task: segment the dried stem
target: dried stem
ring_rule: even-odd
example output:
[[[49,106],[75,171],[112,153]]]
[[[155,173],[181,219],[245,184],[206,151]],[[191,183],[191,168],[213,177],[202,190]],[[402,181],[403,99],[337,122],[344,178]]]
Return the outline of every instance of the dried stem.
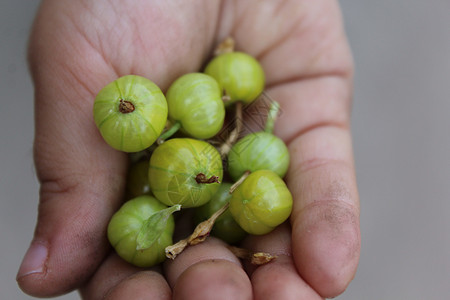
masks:
[[[231,195],[238,187],[238,186],[242,184],[245,180],[251,173],[251,171],[247,171],[249,170],[245,171],[243,175],[230,187],[229,192]]]
[[[221,146],[219,149],[219,152],[222,158],[225,158],[228,154],[232,147],[239,137],[240,134],[242,130],[243,125],[242,114],[242,104],[239,100],[239,102],[236,102],[236,108],[235,106],[236,111],[235,116],[235,127],[231,132],[227,139]]]
[[[207,184],[216,183],[220,183],[219,178],[219,177],[214,175],[209,178],[204,174],[202,173],[200,173],[196,175],[195,179],[198,184]]]
[[[187,246],[191,245],[195,245],[200,243],[204,241],[209,235],[216,220],[228,209],[229,203],[228,203],[213,214],[208,220],[204,221],[197,225],[193,232],[188,238],[181,240],[175,244],[165,248],[166,257],[171,259],[175,259],[177,255],[179,255]]]
[[[119,112],[123,113],[124,114],[130,113],[134,111],[135,109],[135,107],[133,103],[129,101],[121,99],[120,98],[119,107]]]
[[[254,252],[250,250],[229,245],[228,248],[235,256],[241,259],[249,260],[251,264],[258,265],[262,265],[270,262],[275,259],[278,256],[263,252]]]
[[[224,103],[225,104],[230,101],[231,101],[231,96],[229,96],[226,91],[227,90],[223,90],[223,93],[222,100]]]
[[[216,48],[214,52],[214,55],[217,56],[221,54],[233,52],[235,47],[235,43],[233,38],[231,37],[227,37],[226,39],[219,44]]]

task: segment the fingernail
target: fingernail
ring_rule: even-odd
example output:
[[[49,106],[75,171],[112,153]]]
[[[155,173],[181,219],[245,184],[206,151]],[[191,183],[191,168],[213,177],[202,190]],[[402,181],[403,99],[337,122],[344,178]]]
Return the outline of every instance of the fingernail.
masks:
[[[23,277],[31,274],[40,273],[44,272],[45,265],[48,255],[48,250],[44,243],[33,241],[26,253],[24,257],[21,265],[18,272],[16,279],[17,280]]]

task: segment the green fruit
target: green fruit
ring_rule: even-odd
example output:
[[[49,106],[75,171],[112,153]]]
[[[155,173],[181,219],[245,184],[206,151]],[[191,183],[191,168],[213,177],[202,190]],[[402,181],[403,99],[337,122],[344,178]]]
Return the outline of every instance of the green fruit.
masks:
[[[274,172],[282,178],[284,177],[288,169],[290,158],[288,149],[283,141],[276,136],[270,133],[263,131],[249,134],[237,142],[231,149],[228,155],[228,170],[233,180],[237,180],[243,175],[245,171],[270,170]]]
[[[226,95],[230,97],[230,103],[237,101],[241,101],[246,104],[250,103],[258,97],[264,89],[265,81],[265,75],[263,69],[258,61],[248,54],[240,52],[229,52],[217,56],[210,61],[206,67],[204,72],[209,75],[215,78]]]
[[[236,221],[246,232],[256,235],[260,235],[268,233],[287,219],[291,215],[293,201],[292,196],[285,183],[278,175],[271,171],[267,170],[259,170],[249,175],[238,188],[234,191],[230,200],[230,211]]]
[[[236,223],[228,208],[215,222],[211,234],[230,244],[236,243],[242,240],[246,236],[246,232]],[[202,206],[195,209],[194,219],[196,223],[199,223],[206,220],[210,217],[227,203],[228,203],[231,197],[229,190],[232,185],[231,183],[222,183],[219,189],[209,202]]]
[[[208,143],[203,141],[189,138],[175,138],[167,141],[157,147],[150,158],[149,179],[151,189],[156,198],[166,205],[180,204],[184,207],[195,207],[200,206],[208,202],[218,189],[223,176],[222,161],[220,155],[216,149]]]
[[[219,132],[223,125],[225,116],[225,110],[221,95],[221,91],[218,84],[215,79],[205,74],[199,73],[190,73],[182,76],[172,83],[166,94],[169,111],[169,118],[172,123],[179,122],[183,131],[194,138],[201,139],[207,139],[213,137]]]
[[[115,149],[126,152],[137,152],[145,149],[155,142],[163,130],[167,120],[168,109],[166,100],[162,92],[156,84],[143,77],[135,75],[128,75],[119,78],[106,86],[98,93],[95,99],[93,112],[96,125],[105,141]]]
[[[131,264],[141,267],[149,267],[162,262],[165,258],[165,247],[172,245],[172,237],[175,225],[173,216],[170,214],[179,208],[168,208],[152,196],[145,195],[137,197],[126,202],[123,205],[112,217],[108,226],[107,231],[108,238],[118,255]]]
[[[148,160],[142,160],[144,161],[139,161],[131,165],[128,171],[126,182],[126,190],[132,197],[136,197],[142,195],[151,193],[150,186],[148,178],[149,162]]]

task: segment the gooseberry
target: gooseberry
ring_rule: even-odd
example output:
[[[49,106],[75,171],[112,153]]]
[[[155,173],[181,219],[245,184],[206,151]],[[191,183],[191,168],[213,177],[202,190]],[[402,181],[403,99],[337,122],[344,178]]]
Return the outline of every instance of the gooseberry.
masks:
[[[172,213],[180,209],[180,207],[176,206],[168,208],[153,197],[148,195],[144,195],[132,199],[124,203],[120,209],[113,215],[108,225],[107,232],[108,239],[116,251],[118,255],[131,264],[141,267],[149,267],[162,262],[165,258],[165,247],[172,245],[172,237],[175,225]]]
[[[284,142],[281,139],[269,132],[261,131],[262,132],[251,133],[240,139],[237,143],[233,145],[228,155],[228,170],[231,177],[235,180],[239,179],[244,173],[245,171],[270,170],[274,172],[283,179],[288,169],[290,158],[288,149]]]
[[[225,116],[225,110],[220,89],[218,84],[214,78],[208,75],[200,73],[189,73],[180,77],[171,84],[166,94],[169,112],[169,120],[174,124],[178,123],[182,130],[190,136],[199,139],[207,139],[213,137],[219,132],[223,125]]]
[[[220,155],[216,149],[208,143],[204,141],[188,138],[174,138],[166,141],[155,149],[150,159],[149,176],[148,174],[151,189],[156,198],[166,205],[180,204],[184,207],[195,207],[200,206],[208,202],[218,189],[222,180],[223,173],[222,162]]]
[[[126,179],[126,191],[131,197],[135,197],[146,194],[151,194],[149,181],[148,179],[149,161],[147,158],[146,160],[142,160],[131,164],[128,171]]]
[[[126,152],[137,152],[145,149],[155,142],[163,130],[167,120],[168,109],[166,100],[162,92],[158,86],[148,79],[144,77],[136,75],[126,75],[115,80],[104,87],[96,96],[93,110],[95,123],[104,139],[109,145],[118,150]]]
[[[293,201],[291,194],[283,180],[275,173],[269,170],[259,170],[250,174],[234,191],[230,200],[230,211],[236,221],[246,232],[256,235],[260,235],[268,233],[287,219],[291,213]]]
[[[218,55],[208,63],[204,71],[207,74],[215,78],[226,95],[230,100],[226,103],[232,103],[237,101],[241,101],[247,105],[256,99],[264,89],[265,81],[265,75],[262,67],[258,61],[255,58],[248,54],[241,52],[234,51]]]

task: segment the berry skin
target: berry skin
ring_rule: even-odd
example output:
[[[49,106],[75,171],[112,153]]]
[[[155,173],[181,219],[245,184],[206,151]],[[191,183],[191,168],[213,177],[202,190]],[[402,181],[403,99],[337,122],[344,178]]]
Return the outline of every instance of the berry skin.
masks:
[[[154,143],[161,133],[167,121],[168,109],[166,100],[164,95],[158,86],[151,81],[143,77],[135,75],[128,75],[119,78],[105,86],[97,95],[95,99],[93,112],[96,125],[105,141],[112,147],[120,151],[127,152],[137,152],[145,149]]]
[[[207,139],[216,135],[221,129],[223,125],[225,117],[225,108],[221,96],[221,91],[217,82],[213,77],[200,73],[188,73],[175,80],[169,88],[166,94],[169,111],[169,118],[172,123],[179,122],[182,130],[190,136],[199,139]]]
[[[229,98],[228,104],[238,101],[248,104],[255,100],[263,91],[265,84],[265,75],[262,67],[258,61],[253,57],[243,52],[229,52],[217,56],[209,62],[204,71],[207,74],[215,78],[224,92]]]
[[[230,211],[237,223],[247,232],[254,235],[260,235],[268,233],[284,222],[291,215],[293,201],[292,196],[285,183],[278,175],[271,171],[267,170],[260,170],[250,174],[236,190],[234,191],[230,200]]]
[[[289,152],[284,142],[276,136],[267,132],[262,131],[260,132],[252,133],[239,140],[231,149],[228,155],[228,170],[233,180],[237,180],[243,175],[245,171],[270,170],[274,172],[282,178],[285,176],[289,166],[290,157]]]
[[[127,174],[126,183],[126,191],[132,198],[135,197],[146,194],[151,195],[150,185],[148,179],[149,160],[143,160],[135,163],[131,164]]]
[[[158,200],[167,205],[181,204],[183,208],[200,206],[208,202],[217,191],[222,180],[223,173],[222,162],[220,155],[216,149],[208,143],[203,141],[189,138],[173,138],[165,142],[156,148],[150,159],[149,178],[151,190]]]
[[[141,267],[149,267],[158,264],[165,260],[165,247],[172,245],[172,237],[175,225],[173,215],[169,216],[166,224],[156,241],[149,248],[141,250],[137,250],[138,246],[138,236],[146,222],[151,216],[168,207],[159,202],[156,198],[148,195],[143,195],[130,200],[124,203],[120,209],[115,213],[111,219],[107,229],[107,233],[109,241],[116,251],[118,255],[131,264]]]

